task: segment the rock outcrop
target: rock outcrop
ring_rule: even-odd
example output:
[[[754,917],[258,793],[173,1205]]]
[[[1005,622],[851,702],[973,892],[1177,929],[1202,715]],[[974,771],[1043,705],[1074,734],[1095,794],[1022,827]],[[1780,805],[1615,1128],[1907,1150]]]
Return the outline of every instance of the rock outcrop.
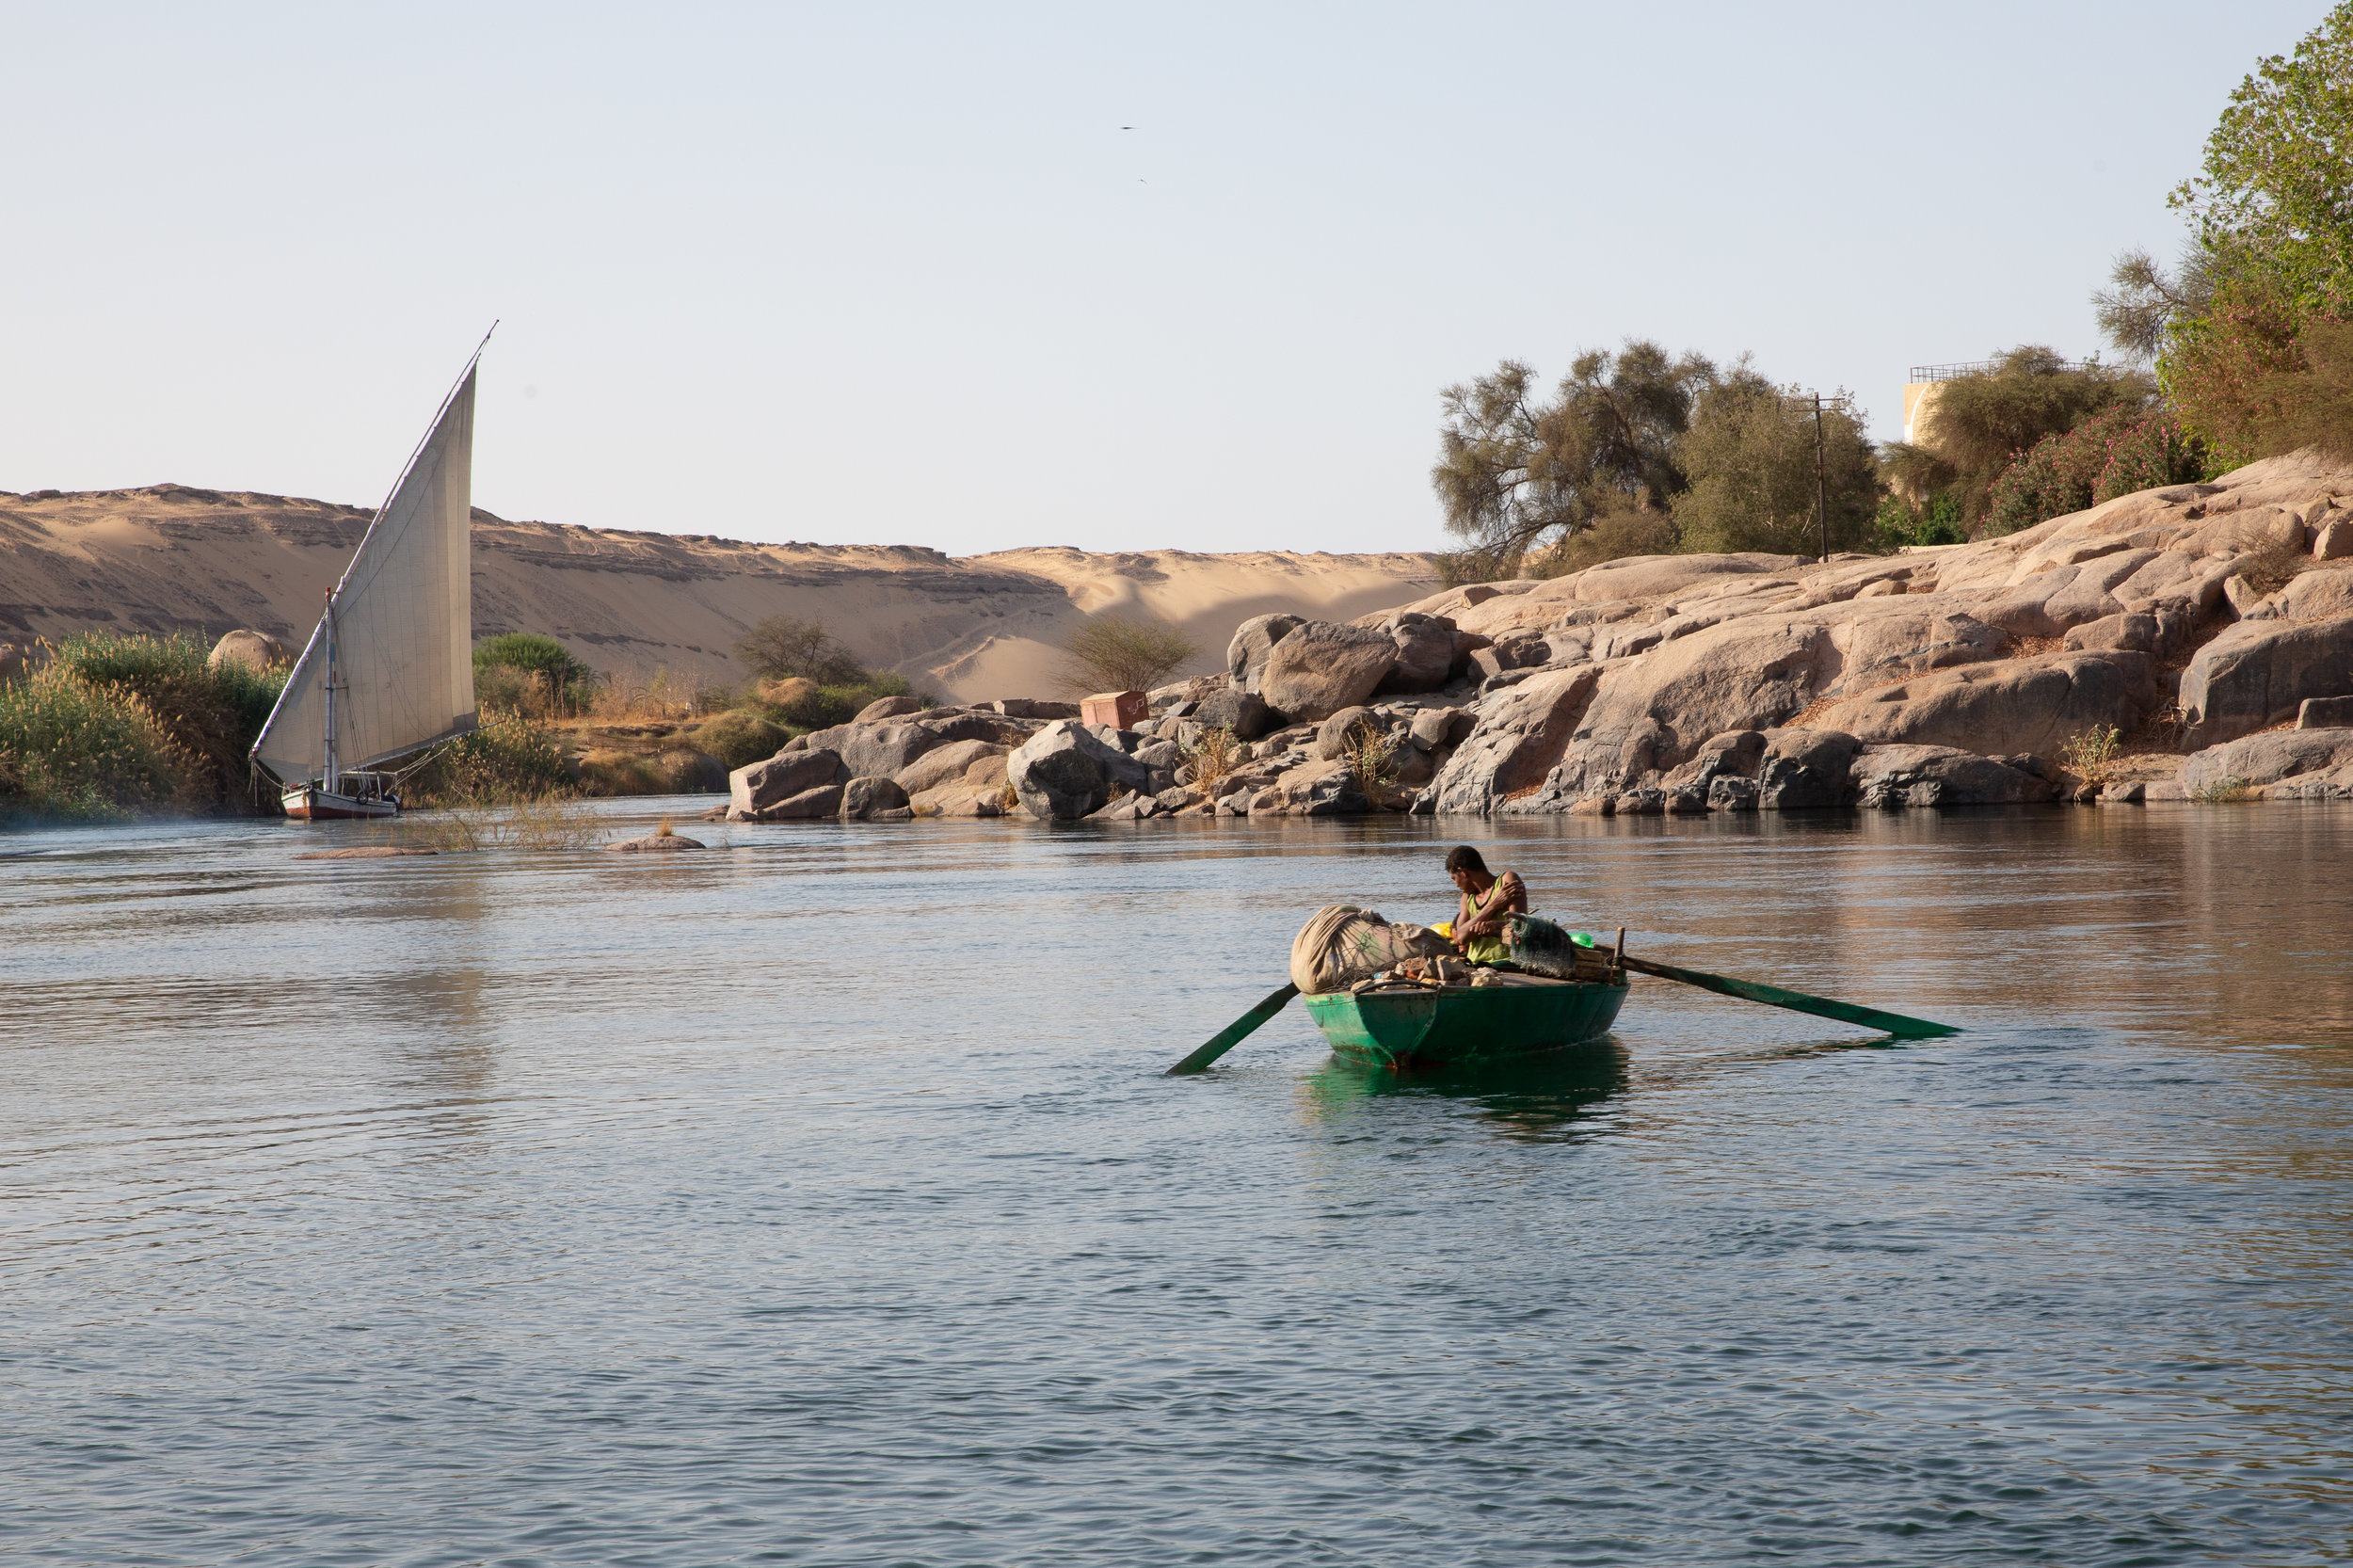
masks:
[[[2353,794],[2353,729],[2274,728],[2341,723],[2353,710],[2353,566],[2335,564],[2353,549],[2353,474],[2303,456],[2254,464],[2214,483],[2139,492],[1998,540],[1883,556],[1690,555],[1620,559],[1561,579],[1461,585],[1347,623],[1281,613],[1243,621],[1227,648],[1225,671],[1151,694],[1151,716],[1129,729],[1096,728],[1012,708],[885,713],[797,741],[809,760],[788,770],[792,747],[731,781],[746,815],[803,814],[859,776],[895,778],[915,814],[984,816],[1007,809],[1050,821],[1138,822],[1171,815],[1326,815],[1373,811],[1665,815],[2171,799],[2233,781],[2274,797]],[[2097,760],[2102,740],[2121,737],[2142,771],[2110,777]],[[1198,750],[1212,728],[1230,732],[1223,752]]]

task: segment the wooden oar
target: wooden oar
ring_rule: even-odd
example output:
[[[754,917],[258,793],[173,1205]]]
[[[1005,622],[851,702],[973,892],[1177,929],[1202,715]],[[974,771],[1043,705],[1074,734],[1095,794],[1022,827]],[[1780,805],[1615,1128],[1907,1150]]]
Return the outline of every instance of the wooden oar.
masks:
[[[1165,1076],[1186,1075],[1202,1071],[1276,1015],[1298,991],[1297,985],[1287,983],[1166,1071]]]
[[[1928,1038],[1958,1034],[1959,1028],[1778,987],[1627,956],[1620,952],[1615,960],[1625,968],[1728,996],[1856,1024],[1903,1038]]]

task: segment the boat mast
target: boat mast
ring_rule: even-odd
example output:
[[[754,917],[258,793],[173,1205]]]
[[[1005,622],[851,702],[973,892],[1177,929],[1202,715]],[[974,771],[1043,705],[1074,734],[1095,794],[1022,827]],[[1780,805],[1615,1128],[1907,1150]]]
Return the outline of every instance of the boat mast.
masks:
[[[337,678],[333,602],[331,592],[328,599],[324,620],[326,631],[327,663],[325,687],[325,742],[324,790],[330,794],[338,792],[339,778],[336,753],[335,711],[335,695]]]

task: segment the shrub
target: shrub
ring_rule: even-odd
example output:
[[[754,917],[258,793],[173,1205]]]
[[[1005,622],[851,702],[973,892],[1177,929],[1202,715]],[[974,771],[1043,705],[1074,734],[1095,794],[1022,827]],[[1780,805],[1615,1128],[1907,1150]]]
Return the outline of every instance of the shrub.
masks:
[[[1384,794],[1398,776],[1397,740],[1375,725],[1360,721],[1350,728],[1343,744],[1340,758],[1359,792],[1374,801]]]
[[[753,711],[736,708],[686,729],[684,738],[698,749],[719,759],[730,771],[773,756],[788,738],[785,729]]]
[[[504,711],[487,713],[479,728],[440,748],[412,776],[407,791],[409,799],[427,805],[498,805],[540,799],[568,788],[574,781],[574,770],[566,752],[551,731],[523,712]]]
[[[490,637],[474,648],[472,656],[477,701],[482,707],[568,715],[584,712],[593,699],[598,682],[595,671],[555,638],[537,633],[515,632]]]
[[[1199,651],[1198,647],[1174,626],[1153,619],[1105,615],[1089,619],[1074,632],[1064,647],[1069,657],[1063,680],[1069,689],[1081,693],[1150,689]]]
[[[2065,433],[2045,437],[2004,472],[1992,489],[1986,532],[2003,536],[2138,489],[2198,479],[2204,470],[2198,450],[2170,413],[2120,406],[2095,416]]]
[[[780,614],[759,621],[733,645],[734,656],[760,680],[775,680],[798,676],[824,685],[855,685],[868,678],[863,665],[818,621]]]
[[[1674,520],[1669,514],[1637,504],[1601,513],[1585,528],[1521,563],[1519,574],[1534,578],[1552,578],[1578,571],[1606,561],[1634,556],[1674,553],[1682,548]]]
[[[206,644],[196,637],[96,632],[75,634],[56,647],[45,666],[0,688],[0,794],[12,809],[64,819],[98,820],[165,808],[187,810],[270,810],[253,790],[248,754],[286,680],[284,670],[263,672],[232,660],[212,667]]]
[[[1230,726],[1207,728],[1192,745],[1181,748],[1183,757],[1193,768],[1193,786],[1214,799],[1215,786],[1235,772],[1241,761],[1241,744]]]
[[[1873,525],[1876,545],[1881,550],[1966,543],[1960,500],[1950,489],[1930,496],[1924,504],[1914,504],[1898,494],[1889,494],[1881,499]]]
[[[2243,777],[2233,776],[2215,780],[2191,792],[2189,799],[2198,804],[2220,804],[2243,801],[2253,797],[2254,792],[2248,780]]]

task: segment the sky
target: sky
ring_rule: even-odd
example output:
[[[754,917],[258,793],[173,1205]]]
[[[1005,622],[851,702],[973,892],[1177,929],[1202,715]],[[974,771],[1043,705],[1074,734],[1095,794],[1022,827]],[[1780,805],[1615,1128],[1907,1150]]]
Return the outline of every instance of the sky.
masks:
[[[1577,351],[1641,336],[1860,398],[1881,440],[1898,436],[1905,368],[2045,342],[2074,357],[2102,347],[2088,299],[2121,249],[2175,250],[2184,232],[2166,203],[2244,74],[2319,24],[2323,3],[1880,5],[518,6],[69,6],[0,4],[0,489],[105,488],[169,482],[376,504],[484,330],[473,498],[504,517],[754,539],[930,546],[955,554],[1054,543],[1094,550],[1427,550],[1446,543],[1430,484],[1442,388],[1516,357],[1556,379]]]

